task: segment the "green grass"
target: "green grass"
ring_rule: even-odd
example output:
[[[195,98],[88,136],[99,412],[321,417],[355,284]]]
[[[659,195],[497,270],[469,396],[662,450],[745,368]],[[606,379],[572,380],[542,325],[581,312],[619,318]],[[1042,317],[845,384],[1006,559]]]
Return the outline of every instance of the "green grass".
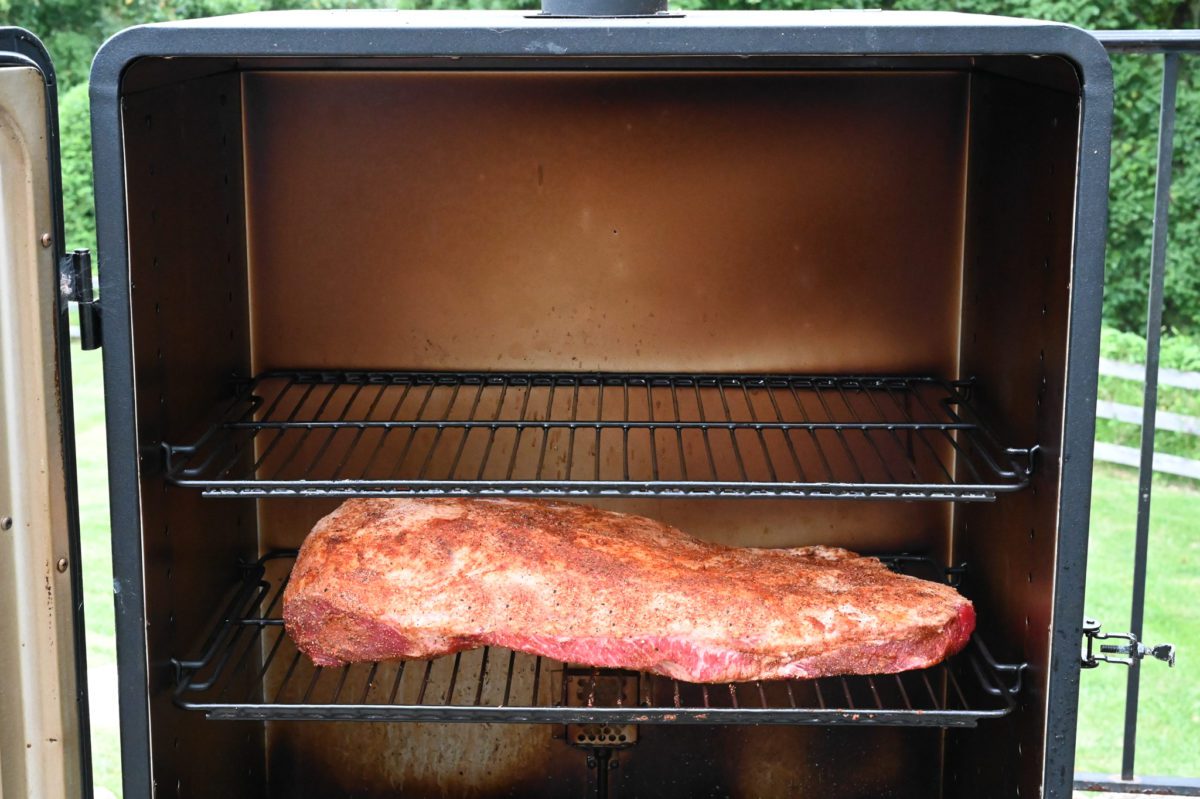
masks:
[[[1157,662],[1148,663],[1143,672],[1137,769],[1140,774],[1200,775],[1200,669],[1200,616],[1191,611],[1191,603],[1200,592],[1200,530],[1194,521],[1200,508],[1200,491],[1187,481],[1159,479],[1154,490],[1146,613],[1146,637],[1150,642],[1172,641],[1182,653],[1174,671]],[[115,664],[111,563],[100,357],[96,352],[83,353],[73,350],[75,411],[78,448],[89,667],[111,669]],[[1113,632],[1128,629],[1137,485],[1134,471],[1101,465],[1095,476],[1086,608]],[[1108,665],[1083,675],[1077,767],[1082,771],[1113,772],[1119,770],[1126,669]],[[119,747],[114,722],[93,725],[95,784],[120,796]]]
[[[1195,522],[1200,505],[1200,491],[1179,481],[1155,481],[1152,503],[1144,638],[1150,643],[1173,642],[1181,652],[1175,669],[1153,660],[1142,667],[1136,771],[1140,774],[1194,776],[1200,773],[1200,651],[1200,618],[1190,606],[1200,591],[1200,529]],[[1137,476],[1132,469],[1102,465],[1097,468],[1093,484],[1093,501],[1086,609],[1110,631],[1125,631],[1129,626],[1133,544],[1136,518]],[[1104,666],[1083,674],[1077,750],[1077,768],[1082,771],[1113,773],[1120,770],[1126,671],[1122,666]]]
[[[84,352],[72,346],[73,388],[80,501],[81,538],[85,605],[88,670],[110,678],[115,669],[114,612],[108,506],[106,449],[100,351]],[[120,753],[118,731],[113,713],[115,683],[93,680],[91,679],[93,713],[92,734],[94,785],[120,796]]]

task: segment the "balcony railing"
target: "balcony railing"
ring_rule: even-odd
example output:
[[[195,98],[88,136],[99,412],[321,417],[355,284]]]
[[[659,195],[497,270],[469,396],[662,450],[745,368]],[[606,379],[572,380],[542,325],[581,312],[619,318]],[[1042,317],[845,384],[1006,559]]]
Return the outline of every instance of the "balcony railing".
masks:
[[[1114,57],[1159,57],[1163,62],[1160,114],[1146,334],[1146,351],[1139,459],[1139,491],[1133,565],[1133,590],[1130,632],[1141,641],[1143,629],[1154,452],[1166,257],[1178,79],[1180,58],[1200,54],[1200,30],[1138,31],[1096,31],[1097,37]],[[1082,790],[1124,792],[1148,795],[1200,796],[1200,778],[1179,776],[1165,777],[1138,776],[1135,766],[1140,678],[1140,660],[1132,657],[1127,678],[1121,771],[1119,775],[1075,774],[1075,788]]]

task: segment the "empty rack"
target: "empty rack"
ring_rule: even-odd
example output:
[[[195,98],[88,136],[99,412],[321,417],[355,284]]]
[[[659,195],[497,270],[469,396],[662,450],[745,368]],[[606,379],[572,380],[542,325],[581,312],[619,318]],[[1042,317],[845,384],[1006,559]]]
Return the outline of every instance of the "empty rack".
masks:
[[[232,401],[192,444],[164,444],[168,480],[213,496],[533,496],[556,497],[682,496],[986,500],[1028,485],[1035,448],[1004,447],[971,404],[973,383],[925,377],[557,373],[282,371],[266,373],[238,388]]]

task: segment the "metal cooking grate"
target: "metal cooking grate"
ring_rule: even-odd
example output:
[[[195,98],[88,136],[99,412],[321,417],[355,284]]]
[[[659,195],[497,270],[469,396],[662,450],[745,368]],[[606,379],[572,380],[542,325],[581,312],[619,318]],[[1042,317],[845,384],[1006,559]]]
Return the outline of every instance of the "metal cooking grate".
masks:
[[[933,668],[894,675],[702,685],[646,674],[571,665],[508,650],[489,647],[432,660],[350,664],[340,668],[314,667],[285,634],[280,616],[282,593],[296,553],[272,553],[246,569],[246,576],[197,660],[175,662],[177,673],[176,704],[204,712],[209,719],[257,719],[595,724],[678,723],[762,724],[859,724],[936,727],[975,726],[980,719],[1004,716],[1013,708],[1026,665],[997,664],[977,635],[964,652]],[[907,572],[930,566],[928,558],[893,558],[892,565]],[[619,690],[613,690],[614,677],[621,677]]]
[[[969,405],[971,382],[949,382],[927,377],[833,377],[749,375],[345,372],[268,372],[246,386],[214,425],[192,446],[166,446],[168,479],[178,485],[200,488],[205,495],[276,496],[428,495],[822,497],[886,499],[986,500],[1028,484],[1033,451],[1002,446]]]

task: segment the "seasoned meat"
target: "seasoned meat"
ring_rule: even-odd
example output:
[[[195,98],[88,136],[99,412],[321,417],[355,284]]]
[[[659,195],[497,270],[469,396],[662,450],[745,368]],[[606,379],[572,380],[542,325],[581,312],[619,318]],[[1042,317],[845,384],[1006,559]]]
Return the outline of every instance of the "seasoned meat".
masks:
[[[320,521],[304,542],[283,599],[287,634],[320,666],[398,658],[430,658],[489,644],[574,663],[641,670],[693,682],[717,682],[895,672],[932,665],[965,646],[976,622],[972,604],[948,586],[892,573],[878,560],[835,547],[815,546],[787,549],[733,548],[700,541],[665,523],[565,502],[463,499],[351,499]]]

